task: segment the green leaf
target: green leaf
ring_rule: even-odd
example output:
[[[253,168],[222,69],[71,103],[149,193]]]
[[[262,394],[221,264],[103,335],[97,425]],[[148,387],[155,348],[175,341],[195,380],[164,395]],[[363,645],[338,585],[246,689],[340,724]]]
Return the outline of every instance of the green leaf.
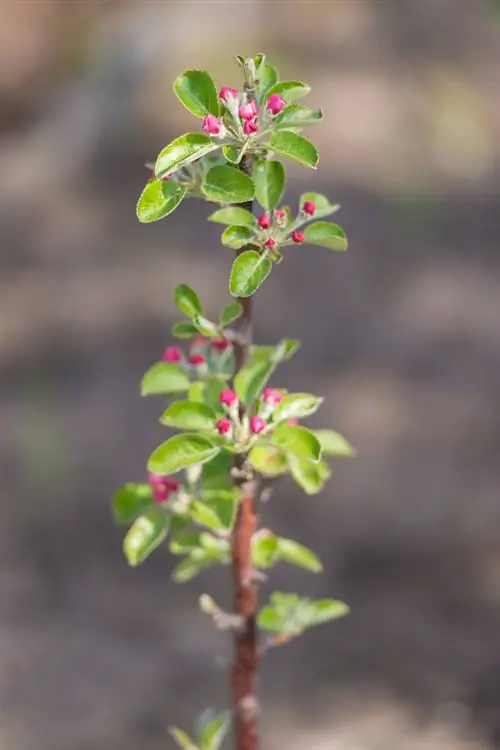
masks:
[[[327,455],[351,457],[356,455],[356,451],[348,442],[344,437],[334,430],[326,429],[321,430],[314,430],[314,433],[320,442],[321,444],[323,453]]]
[[[234,225],[230,225],[225,229],[221,237],[221,243],[225,246],[234,249],[240,249],[249,243],[255,237],[255,231],[253,228]]]
[[[200,315],[195,315],[192,319],[193,324],[197,330],[199,332],[204,336],[212,338],[217,338],[220,334],[219,328],[216,324],[204,317]]]
[[[155,171],[156,177],[161,178],[168,174],[170,174],[198,159],[212,151],[220,148],[221,144],[219,140],[212,139],[211,137],[202,133],[188,133],[178,137],[163,149],[158,156],[155,166]]]
[[[148,461],[148,470],[154,473],[163,474],[173,474],[194,464],[204,463],[213,459],[219,453],[220,448],[216,446],[205,436],[189,433],[173,436],[155,450]]]
[[[152,511],[138,517],[134,522],[127,533],[123,543],[123,550],[129,565],[136,566],[142,563],[161,543],[166,538],[171,522],[171,517]]]
[[[319,154],[317,148],[308,140],[299,134],[288,131],[278,131],[272,134],[269,143],[269,149],[298,162],[305,166],[316,168],[319,160]]]
[[[277,611],[272,606],[265,606],[259,611],[257,620],[259,628],[263,630],[280,633],[284,626],[283,619]]]
[[[191,318],[197,315],[203,315],[204,311],[203,306],[196,292],[186,284],[181,284],[176,287],[174,294],[174,301],[179,310],[187,316]]]
[[[151,509],[155,505],[150,486],[146,484],[140,484],[128,483],[123,487],[117,491],[113,499],[113,515],[115,523],[120,524],[126,524],[130,523],[147,510]]]
[[[224,530],[225,526],[215,511],[204,503],[195,500],[191,505],[190,508],[191,517],[195,523],[202,525],[214,530]]]
[[[323,398],[306,393],[292,393],[284,396],[281,402],[276,408],[273,413],[273,421],[277,422],[293,418],[302,418],[315,413],[323,401]]]
[[[299,81],[280,81],[272,86],[267,92],[267,97],[268,97],[276,93],[283,97],[288,104],[295,100],[303,97],[309,94],[311,90],[311,86]]]
[[[270,597],[270,603],[260,611],[258,618],[258,624],[261,628],[275,632],[295,636],[307,629],[344,616],[349,613],[349,607],[342,602],[334,600],[313,600],[305,598],[301,598],[296,594],[288,594],[281,592],[274,592]]]
[[[256,568],[265,569],[271,567],[279,561],[278,548],[278,539],[273,533],[266,529],[261,529],[252,536],[251,547],[252,563]]]
[[[299,201],[300,208],[306,201],[315,203],[316,209],[314,218],[317,219],[331,215],[340,209],[340,204],[331,204],[328,198],[324,195],[312,192],[301,194]]]
[[[202,186],[202,191],[208,199],[215,202],[228,203],[239,203],[251,201],[254,196],[254,186],[251,178],[239,169],[232,166],[226,165],[213,167],[207,174],[204,182]]]
[[[198,329],[189,322],[182,321],[177,323],[172,326],[172,335],[177,338],[182,339],[188,339],[194,337],[198,333]]]
[[[340,601],[327,599],[323,600],[316,600],[309,603],[309,619],[308,626],[310,627],[319,625],[324,623],[330,621],[344,617],[350,612],[350,608],[344,603]]]
[[[304,229],[304,238],[307,243],[321,246],[338,251],[344,251],[348,248],[348,243],[344,232],[339,225],[324,221],[320,221],[309,225]]]
[[[203,490],[214,490],[225,489],[232,486],[229,474],[232,462],[232,457],[228,451],[222,450],[214,460],[203,466],[202,479]]]
[[[278,80],[278,72],[274,67],[268,64],[265,64],[260,67],[259,74],[259,83],[257,89],[257,99],[260,103],[265,98],[268,91]]]
[[[209,221],[223,224],[250,227],[255,227],[256,221],[253,214],[240,206],[229,206],[218,210],[211,214],[208,218]]]
[[[248,456],[248,459],[253,468],[265,476],[279,476],[287,473],[288,469],[287,461],[284,455],[280,450],[273,446],[265,444],[256,444],[251,449]]]
[[[174,740],[177,744],[183,750],[199,750],[198,746],[191,739],[184,731],[176,727],[170,727],[169,732]]]
[[[255,72],[258,79],[262,66],[265,64],[266,58],[265,54],[261,53],[258,53],[252,57],[255,68]]]
[[[183,429],[195,430],[210,429],[214,427],[216,416],[215,412],[206,404],[189,401],[177,401],[169,405],[169,406],[160,419],[161,423],[167,426]]]
[[[243,312],[243,306],[238,302],[233,302],[224,308],[220,313],[219,322],[222,327],[226,327],[239,318],[240,318]]]
[[[209,721],[206,722],[200,732],[200,739],[203,749],[204,750],[219,750],[231,724],[231,716],[230,712],[224,712],[215,716]]]
[[[326,477],[321,467],[322,462],[314,463],[308,460],[301,459],[289,453],[287,456],[288,465],[293,479],[304,491],[308,495],[318,494],[323,488]]]
[[[219,115],[219,102],[216,87],[209,73],[202,70],[188,70],[177,77],[173,85],[173,90],[177,97],[187,110],[198,117],[203,117],[208,114]]]
[[[202,571],[219,564],[226,564],[229,562],[228,551],[228,543],[224,540],[219,540],[208,534],[200,534],[200,541],[206,545],[206,548],[195,548],[187,558],[177,565],[173,572],[172,576],[173,582],[181,583],[186,582],[192,579]],[[211,541],[210,546],[208,543],[209,538]]]
[[[289,128],[300,128],[317,123],[323,119],[323,113],[321,109],[313,110],[300,104],[291,104],[283,109],[281,113],[274,118],[274,127],[279,130]]]
[[[255,194],[258,201],[266,210],[273,210],[280,202],[284,194],[286,186],[286,177],[285,170],[281,162],[273,160],[259,160],[254,163],[253,174],[253,179],[255,187]]]
[[[223,154],[226,160],[232,164],[238,164],[241,159],[241,149],[232,146],[226,145],[223,148]]]
[[[191,385],[189,392],[189,400],[204,403],[211,407],[217,415],[223,414],[224,412],[219,400],[220,394],[226,387],[224,383],[214,378],[211,378],[205,381],[197,381]]]
[[[266,359],[272,360],[273,362],[278,363],[291,359],[291,358],[301,345],[299,340],[284,339],[275,346],[253,346],[251,353],[251,361]]]
[[[156,395],[163,395],[180,392],[188,390],[190,384],[189,377],[181,366],[177,364],[171,363],[158,362],[151,367],[144,375],[141,383],[141,396]]]
[[[277,544],[277,551],[280,559],[296,566],[307,570],[314,573],[320,573],[323,569],[322,563],[315,553],[304,546],[290,539],[279,538]]]
[[[286,453],[290,453],[300,458],[315,462],[321,458],[321,444],[312,431],[302,426],[291,426],[286,424],[278,426],[274,432],[269,436],[270,442],[280,448]]]
[[[272,268],[272,262],[265,256],[254,250],[249,250],[240,254],[235,260],[232,267],[230,275],[229,289],[232,296],[237,297],[248,297],[254,294],[271,272]]]
[[[155,179],[149,181],[144,188],[138,201],[136,211],[138,220],[142,223],[149,223],[157,221],[164,218],[175,210],[185,196],[187,189],[172,181],[161,179]]]
[[[235,390],[239,398],[243,404],[247,405],[251,404],[260,393],[268,381],[276,366],[275,362],[268,360],[258,360],[245,365],[236,375],[234,381]]]
[[[207,508],[208,506],[218,517],[224,529],[231,530],[235,520],[236,509],[241,495],[241,490],[233,486],[223,489],[203,489],[201,493],[201,499]],[[226,475],[226,482],[230,478]]]
[[[171,554],[176,555],[188,554],[201,546],[200,539],[200,532],[195,533],[182,531],[178,533],[171,539],[169,547]]]

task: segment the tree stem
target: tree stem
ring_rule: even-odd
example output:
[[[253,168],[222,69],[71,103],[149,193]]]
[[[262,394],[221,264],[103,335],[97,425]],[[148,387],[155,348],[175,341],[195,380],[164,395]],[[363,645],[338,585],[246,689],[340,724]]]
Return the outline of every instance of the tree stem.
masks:
[[[257,693],[257,672],[259,660],[258,636],[256,618],[258,602],[251,556],[251,540],[257,524],[255,509],[256,481],[246,462],[245,455],[236,455],[234,461],[235,475],[234,482],[242,491],[242,498],[239,504],[232,539],[232,566],[234,593],[234,614],[242,618],[243,626],[234,636],[234,660],[231,671],[230,688],[233,702],[235,750],[258,750],[259,743],[258,730],[259,707]],[[243,313],[239,321],[238,340],[234,342],[236,372],[250,360],[253,333],[252,316],[252,297],[239,299],[243,307]],[[251,175],[252,157],[244,156],[239,168],[247,174]],[[252,212],[252,202],[242,206]]]

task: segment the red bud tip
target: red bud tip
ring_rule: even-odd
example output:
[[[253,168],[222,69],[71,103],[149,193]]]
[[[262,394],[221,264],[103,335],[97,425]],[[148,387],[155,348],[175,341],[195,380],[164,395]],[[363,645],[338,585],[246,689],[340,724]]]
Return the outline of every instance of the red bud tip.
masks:
[[[259,226],[263,229],[268,229],[271,225],[271,219],[269,215],[268,214],[264,214],[259,217],[258,222]]]
[[[152,490],[154,500],[159,503],[165,502],[173,492],[177,492],[180,488],[180,484],[168,476],[164,476],[151,473],[149,475],[148,482]]]
[[[299,420],[296,418],[290,418],[286,421],[288,425],[293,426],[297,425]]]
[[[162,360],[164,362],[177,363],[182,360],[182,352],[180,348],[175,346],[171,346],[166,348],[163,353]]]
[[[259,131],[259,125],[257,122],[253,121],[246,120],[243,125],[243,131],[245,135],[250,135]]]
[[[222,87],[219,92],[219,97],[222,101],[227,102],[228,97],[237,98],[238,96],[238,91],[235,89],[231,87]]]
[[[222,435],[228,434],[232,428],[232,424],[230,420],[226,418],[220,418],[216,423],[216,428],[218,433]]]
[[[307,214],[311,216],[315,215],[316,208],[315,203],[311,201],[305,201],[302,207],[303,211]]]
[[[222,127],[222,123],[218,118],[211,114],[204,116],[202,130],[207,133],[211,135],[216,135],[220,134]]]
[[[298,244],[303,243],[305,238],[303,232],[298,230],[293,232],[292,233],[292,241]]]
[[[232,390],[228,389],[221,392],[219,399],[221,404],[229,407],[236,403],[238,399],[237,394]]]
[[[266,403],[271,404],[275,406],[281,402],[283,398],[283,394],[280,392],[272,388],[266,388],[263,392],[262,396],[262,400]]]
[[[266,421],[260,417],[256,416],[250,417],[250,428],[252,433],[257,434],[261,433],[267,425]]]
[[[271,113],[273,115],[277,115],[282,111],[286,104],[285,100],[278,94],[274,93],[268,98],[267,103],[267,108]]]
[[[205,357],[201,354],[194,354],[189,357],[189,363],[194,366],[201,365],[205,363]]]
[[[278,244],[277,241],[273,238],[269,238],[265,244],[265,245],[267,248],[272,250],[276,248]]]
[[[231,346],[231,342],[226,339],[214,339],[216,340],[212,340],[211,345],[213,348],[219,351],[223,351],[227,349]]]

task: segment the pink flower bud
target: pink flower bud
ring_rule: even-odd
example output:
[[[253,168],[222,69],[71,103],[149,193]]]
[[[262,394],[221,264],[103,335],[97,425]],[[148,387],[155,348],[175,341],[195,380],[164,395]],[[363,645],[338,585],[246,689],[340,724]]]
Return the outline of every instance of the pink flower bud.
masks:
[[[226,418],[220,418],[216,423],[216,428],[218,433],[222,435],[228,434],[232,428],[232,424],[230,420]]]
[[[262,396],[262,400],[266,403],[276,406],[282,401],[283,397],[282,393],[272,388],[266,388],[263,392]]]
[[[267,425],[266,421],[260,417],[256,416],[252,416],[250,419],[250,428],[252,433],[257,434],[261,433]]]
[[[277,220],[280,221],[284,220],[286,218],[287,212],[283,209],[276,209],[274,213]]]
[[[245,135],[250,135],[259,131],[259,125],[257,122],[253,121],[248,121],[248,120],[243,123],[243,131]]]
[[[279,95],[279,94],[275,93],[268,97],[267,104],[267,108],[271,113],[273,115],[277,115],[282,111],[286,104],[285,100]]]
[[[287,421],[288,425],[293,426],[297,425],[299,420],[296,418],[289,418]]]
[[[263,229],[267,229],[270,227],[271,223],[271,219],[269,215],[268,214],[264,214],[259,217],[258,222],[259,226]]]
[[[162,361],[166,362],[177,363],[182,360],[182,352],[180,348],[175,346],[171,346],[166,348],[163,353]]]
[[[224,351],[230,347],[231,347],[231,342],[224,338],[222,339],[218,339],[212,340],[211,345],[213,348],[219,351]]]
[[[196,336],[191,345],[191,348],[203,346],[206,344],[206,338],[201,334],[200,334]]]
[[[202,130],[207,133],[211,135],[218,135],[221,131],[222,127],[222,123],[218,118],[211,114],[205,116],[203,120]]]
[[[229,407],[236,403],[238,399],[237,395],[234,390],[229,389],[221,392],[219,399],[221,404]]]
[[[274,238],[269,238],[265,244],[265,245],[267,248],[272,250],[276,248],[278,243],[277,242]]]
[[[192,354],[194,355],[190,355],[188,360],[191,365],[196,366],[201,365],[205,363],[205,357],[201,354]]]
[[[159,503],[165,502],[173,492],[177,492],[180,488],[180,484],[168,476],[163,476],[151,473],[149,475],[148,482],[152,490],[154,500]]]
[[[302,207],[302,210],[307,214],[311,216],[313,216],[316,210],[316,206],[314,202],[310,201],[305,201]]]
[[[231,87],[222,87],[219,92],[219,97],[222,101],[227,102],[228,97],[238,98],[238,91],[235,89]]]
[[[246,121],[253,120],[256,114],[254,106],[250,102],[240,106],[238,111],[240,118]]]
[[[301,231],[297,230],[293,232],[292,233],[292,241],[298,244],[304,242],[304,233]]]

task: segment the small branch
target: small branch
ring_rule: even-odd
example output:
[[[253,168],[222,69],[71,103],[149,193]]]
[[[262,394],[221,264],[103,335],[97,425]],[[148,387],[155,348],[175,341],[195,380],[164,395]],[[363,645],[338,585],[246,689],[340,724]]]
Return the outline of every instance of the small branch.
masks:
[[[234,593],[234,614],[242,618],[243,626],[234,636],[234,660],[231,671],[230,687],[233,701],[235,750],[258,750],[259,743],[258,726],[257,670],[259,661],[258,636],[256,622],[257,606],[257,593],[251,556],[251,540],[257,525],[255,510],[256,484],[255,480],[245,465],[245,456],[236,454],[232,473],[234,484],[242,490],[242,498],[239,503],[233,532],[231,553]],[[250,360],[252,340],[252,297],[239,299],[243,308],[234,345],[236,372]],[[239,168],[247,174],[251,174],[252,158],[244,155]],[[252,211],[252,202],[243,205],[247,210]],[[240,415],[244,417],[244,407]]]

